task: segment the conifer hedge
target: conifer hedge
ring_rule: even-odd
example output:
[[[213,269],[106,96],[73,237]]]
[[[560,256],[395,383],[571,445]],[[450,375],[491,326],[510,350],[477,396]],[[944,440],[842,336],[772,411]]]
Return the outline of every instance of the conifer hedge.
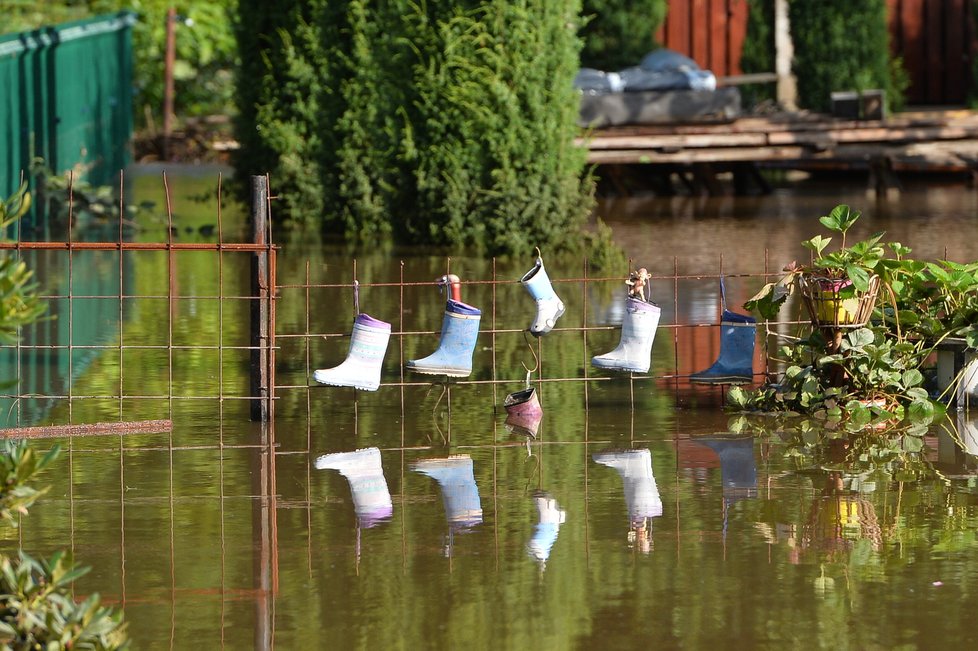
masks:
[[[246,182],[250,175],[268,173],[280,201],[276,208],[298,222],[324,225],[327,231],[362,240],[392,235],[404,242],[439,245],[480,245],[493,252],[529,252],[535,244],[553,249],[572,244],[592,206],[592,179],[585,172],[585,151],[572,144],[577,133],[578,97],[571,83],[578,68],[579,0],[390,1],[385,3],[291,0],[274,3],[241,0],[239,99],[237,177]]]
[[[582,14],[586,22],[581,31],[584,42],[580,60],[583,66],[601,70],[614,71],[630,66],[638,65],[644,55],[657,47],[655,34],[665,19],[668,8],[668,0],[583,0]]]
[[[852,90],[885,89],[891,106],[900,106],[905,85],[900,79],[899,64],[891,65],[886,17],[886,0],[821,0],[817,2],[791,2],[788,7],[794,50],[793,70],[797,79],[798,99],[800,107],[826,112],[830,107],[830,95],[832,91]]]

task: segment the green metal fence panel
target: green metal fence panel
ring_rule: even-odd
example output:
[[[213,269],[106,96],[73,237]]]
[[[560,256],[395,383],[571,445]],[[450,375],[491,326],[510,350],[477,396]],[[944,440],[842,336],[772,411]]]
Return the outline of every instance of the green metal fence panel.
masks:
[[[133,127],[132,100],[133,67],[132,29],[137,17],[129,11],[0,37],[0,194],[7,196],[16,188],[22,175],[26,175],[33,157],[42,157],[48,167],[58,173],[73,169],[84,179],[94,184],[108,183],[129,161]]]

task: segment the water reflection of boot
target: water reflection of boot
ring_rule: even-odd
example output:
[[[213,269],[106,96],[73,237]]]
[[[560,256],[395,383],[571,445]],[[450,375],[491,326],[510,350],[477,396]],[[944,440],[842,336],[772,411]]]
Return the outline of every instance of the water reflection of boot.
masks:
[[[651,518],[661,516],[663,511],[663,507],[652,470],[650,449],[630,449],[619,451],[596,453],[592,457],[595,462],[614,468],[623,480],[625,499],[630,525],[629,542],[637,541],[646,553],[651,547]]]
[[[391,331],[391,324],[373,318],[365,314],[360,314],[355,319],[347,358],[338,366],[327,369],[317,369],[312,376],[318,383],[336,386],[347,386],[369,391],[377,390],[380,383],[382,364],[387,349]]]
[[[350,452],[333,453],[321,456],[315,460],[314,465],[317,469],[330,469],[339,471],[349,482],[359,525],[365,529],[389,519],[393,512],[391,498],[381,463],[381,456],[378,448],[366,448]]]
[[[439,345],[434,353],[421,359],[408,361],[404,366],[409,370],[425,374],[445,375],[452,377],[467,377],[472,372],[472,358],[476,345],[481,317],[481,310],[450,298],[446,304]]]
[[[468,455],[454,455],[448,458],[436,459],[423,459],[412,464],[412,469],[436,480],[440,487],[447,520],[452,530],[468,529],[482,522],[482,509],[477,485],[474,478],[473,461]]]
[[[716,453],[720,461],[722,488],[724,497],[731,500],[756,496],[756,463],[754,455],[754,441],[752,437],[739,436],[735,438],[711,437],[698,437],[692,440],[698,443],[708,447]]]
[[[756,320],[752,317],[724,310],[721,318],[720,331],[720,353],[717,360],[706,370],[694,373],[690,377],[690,382],[704,384],[741,384],[753,382],[753,359],[756,335]]]
[[[527,546],[528,554],[543,565],[549,557],[551,549],[556,541],[560,527],[566,520],[566,511],[561,509],[554,498],[548,493],[544,491],[534,491],[533,500],[537,511],[538,521],[534,528],[532,536]]]
[[[600,369],[639,373],[646,373],[651,365],[651,351],[661,311],[657,305],[632,297],[627,297],[619,345],[612,352],[592,357],[592,365]]]
[[[549,333],[555,325],[557,320],[564,312],[564,305],[554,291],[550,280],[543,263],[542,258],[538,257],[535,266],[524,275],[520,281],[536,302],[537,312],[529,328],[531,334],[538,337]]]

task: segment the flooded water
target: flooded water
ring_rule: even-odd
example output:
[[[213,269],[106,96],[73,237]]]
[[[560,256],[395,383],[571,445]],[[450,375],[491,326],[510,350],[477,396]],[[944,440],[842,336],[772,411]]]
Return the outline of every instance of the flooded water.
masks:
[[[449,268],[466,280],[519,279],[531,261],[435,256],[397,249],[356,259],[360,309],[408,334],[389,348],[378,392],[308,385],[311,370],[341,363],[349,340],[318,335],[348,331],[354,314],[352,291],[325,286],[352,281],[352,258],[329,247],[280,238],[276,420],[269,428],[250,422],[242,400],[213,399],[246,385],[246,357],[188,345],[246,342],[248,312],[240,300],[203,298],[245,292],[245,266],[229,257],[218,290],[213,256],[185,255],[174,272],[183,299],[174,318],[182,348],[171,359],[157,348],[172,312],[165,300],[165,254],[125,258],[126,299],[91,314],[91,339],[108,342],[71,367],[73,400],[27,400],[4,411],[23,424],[173,417],[172,433],[63,439],[64,454],[44,477],[52,490],[2,543],[44,556],[65,547],[94,569],[75,588],[124,607],[136,649],[609,648],[966,648],[978,642],[968,611],[978,580],[978,414],[953,414],[922,439],[866,433],[850,437],[723,413],[721,391],[654,379],[696,371],[718,354],[713,328],[689,327],[714,322],[719,308],[718,274],[757,274],[803,255],[799,242],[818,232],[817,217],[843,201],[865,211],[856,237],[882,229],[923,256],[978,259],[978,201],[974,190],[960,185],[909,189],[896,201],[876,205],[858,185],[803,184],[759,199],[609,199],[599,210],[630,258],[656,275],[691,276],[651,285],[663,309],[650,378],[631,381],[589,369],[589,356],[613,349],[618,339],[620,280],[585,285],[581,260],[547,259],[547,269],[568,309],[554,332],[539,340],[536,379],[545,416],[537,424],[507,422],[502,399],[521,387],[534,360],[519,332],[532,317],[532,303],[520,285],[463,284],[463,301],[485,308],[481,334],[470,384],[432,384],[402,371],[403,361],[432,352],[445,300],[431,285],[396,285],[429,281]],[[178,236],[206,242],[214,208],[188,200],[216,183],[212,171],[171,176]],[[37,386],[66,384],[67,366],[53,355],[39,361]],[[760,278],[736,276],[728,284],[728,301],[735,310]],[[134,193],[160,200],[153,173],[134,181]],[[168,224],[157,219],[136,236],[147,241],[165,240]],[[118,332],[136,348],[121,373]],[[224,211],[227,233],[241,226],[241,208]],[[145,398],[125,402],[111,397],[119,385]],[[41,279],[54,295],[64,269]],[[119,279],[118,253],[100,263]]]

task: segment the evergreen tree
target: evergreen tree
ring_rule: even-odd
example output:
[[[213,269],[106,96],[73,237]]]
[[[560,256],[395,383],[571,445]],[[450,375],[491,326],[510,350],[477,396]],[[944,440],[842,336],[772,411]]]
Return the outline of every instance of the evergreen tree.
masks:
[[[403,241],[440,245],[483,245],[491,251],[529,252],[535,244],[553,249],[572,245],[592,205],[590,177],[584,173],[585,151],[572,143],[577,134],[578,96],[571,83],[578,68],[578,1],[553,2],[543,0],[462,2],[450,0],[334,3],[323,0],[297,0],[271,8],[253,0],[241,0],[240,40],[242,65],[239,76],[240,119],[236,125],[241,148],[235,163],[241,180],[268,171],[290,218],[308,223],[323,222],[328,231],[363,240],[393,234]]]
[[[587,22],[581,32],[584,42],[581,58],[582,66],[605,70],[617,70],[638,64],[644,55],[657,47],[655,33],[663,23],[668,10],[668,0],[584,0],[582,13]]]
[[[801,107],[823,112],[829,109],[831,91],[883,88],[891,105],[898,106],[902,103],[902,90],[898,75],[892,73],[898,66],[891,68],[885,0],[824,0],[820,2],[793,2],[788,6],[794,49],[793,69],[798,81],[798,102]]]

